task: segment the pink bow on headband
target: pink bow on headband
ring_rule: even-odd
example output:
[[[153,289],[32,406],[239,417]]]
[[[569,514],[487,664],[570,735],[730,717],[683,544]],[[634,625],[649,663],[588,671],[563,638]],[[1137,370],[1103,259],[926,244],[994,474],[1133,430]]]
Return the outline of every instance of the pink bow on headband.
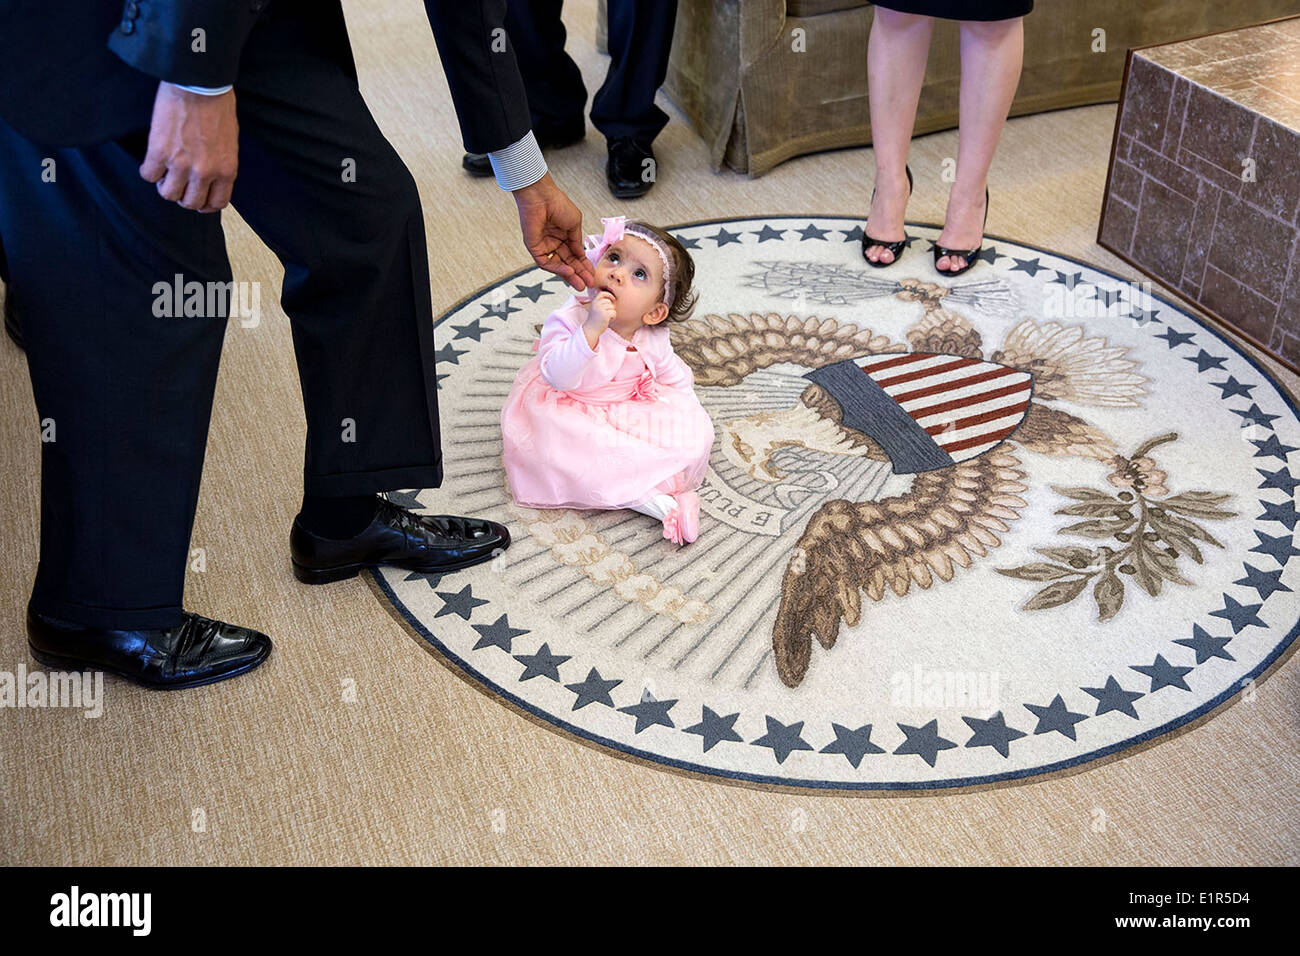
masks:
[[[604,231],[603,236],[592,234],[585,237],[584,244],[587,256],[593,267],[598,263],[610,246],[624,237],[625,233],[626,215],[615,217],[603,217]]]

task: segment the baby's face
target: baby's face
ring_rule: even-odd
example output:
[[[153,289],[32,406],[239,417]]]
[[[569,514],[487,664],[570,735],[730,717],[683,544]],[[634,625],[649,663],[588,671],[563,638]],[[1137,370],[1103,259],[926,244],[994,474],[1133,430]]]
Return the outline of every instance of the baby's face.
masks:
[[[657,315],[649,315],[661,301],[663,265],[654,247],[642,238],[629,234],[610,246],[596,265],[596,292],[607,291],[614,297],[617,317],[623,324],[634,321],[654,323],[661,320]]]

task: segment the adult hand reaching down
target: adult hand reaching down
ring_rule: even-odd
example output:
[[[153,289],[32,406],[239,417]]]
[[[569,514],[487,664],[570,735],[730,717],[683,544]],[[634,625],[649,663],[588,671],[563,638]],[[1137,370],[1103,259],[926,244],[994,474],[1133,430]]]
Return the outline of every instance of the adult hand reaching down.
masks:
[[[234,90],[214,95],[193,92],[167,82],[160,82],[154,103],[146,155],[139,173],[145,181],[155,183],[160,196],[185,208],[205,213],[216,212],[229,204],[238,168],[238,125]]]
[[[585,291],[595,280],[594,270],[583,249],[581,213],[563,191],[556,185],[548,172],[533,184],[513,191],[517,205],[524,244],[536,263],[545,270],[561,277],[578,291]]]

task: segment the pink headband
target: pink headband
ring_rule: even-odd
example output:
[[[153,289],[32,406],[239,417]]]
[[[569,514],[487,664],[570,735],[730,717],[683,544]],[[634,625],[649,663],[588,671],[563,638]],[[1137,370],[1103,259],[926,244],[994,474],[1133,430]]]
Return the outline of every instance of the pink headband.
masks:
[[[626,216],[601,218],[605,228],[603,235],[588,235],[584,242],[588,257],[593,267],[598,263],[610,246],[624,237],[626,233],[631,233],[649,243],[658,255],[663,266],[664,296],[665,303],[671,308],[673,303],[674,281],[671,256],[660,239],[643,227],[635,223],[630,226],[626,225]]]

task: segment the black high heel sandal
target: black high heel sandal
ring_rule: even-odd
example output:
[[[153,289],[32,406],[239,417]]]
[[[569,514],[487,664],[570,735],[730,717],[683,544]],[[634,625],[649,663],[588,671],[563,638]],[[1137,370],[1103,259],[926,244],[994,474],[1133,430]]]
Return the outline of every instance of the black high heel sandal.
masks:
[[[866,232],[866,223],[864,223],[862,242],[862,254],[865,261],[870,265],[877,268],[882,268],[894,264],[902,253],[908,241],[907,233],[904,229],[904,239],[896,242],[889,242],[872,238]],[[867,250],[872,246],[878,246],[891,252],[892,259],[888,262],[878,260],[874,261],[867,257]],[[909,165],[904,164],[909,186],[908,196],[909,200],[913,190],[913,178]],[[876,191],[873,187],[872,202]]]
[[[933,246],[935,268],[941,275],[952,277],[960,275],[967,271],[975,264],[976,258],[982,250],[982,236],[981,243],[977,248],[970,250],[961,250],[944,247],[935,242]],[[956,270],[943,270],[938,268],[938,260],[944,257],[960,257],[966,259],[966,265]],[[983,229],[987,222],[989,199],[989,193],[986,186],[986,204]]]

